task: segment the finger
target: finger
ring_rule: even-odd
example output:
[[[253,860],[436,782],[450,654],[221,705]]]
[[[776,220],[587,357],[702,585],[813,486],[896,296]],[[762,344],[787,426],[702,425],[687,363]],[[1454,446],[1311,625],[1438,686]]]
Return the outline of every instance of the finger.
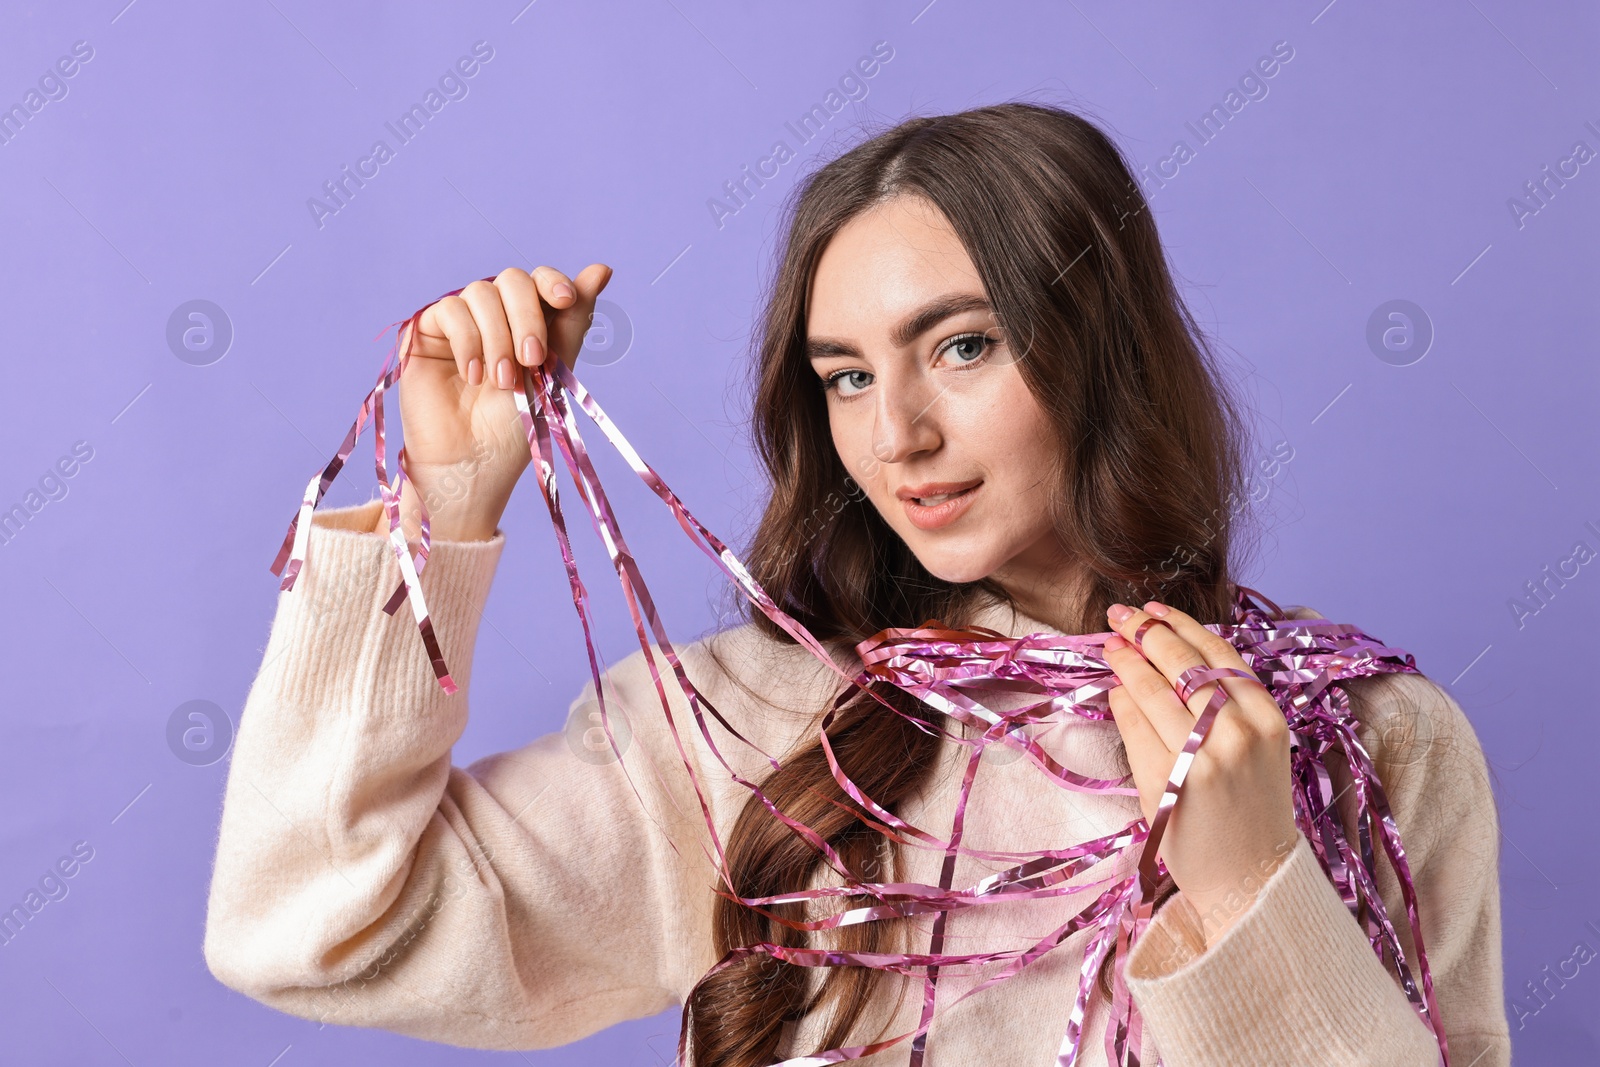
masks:
[[[1165,619],[1141,610],[1134,610],[1120,621],[1113,620],[1112,625],[1117,632],[1142,652],[1144,657],[1164,679],[1170,689],[1184,672],[1192,668],[1210,666],[1203,655]],[[1190,712],[1191,723],[1206,706],[1203,700],[1195,704],[1196,697],[1191,696],[1191,701],[1185,710]],[[1158,620],[1145,628],[1140,644],[1135,638],[1140,628],[1148,620]],[[1206,697],[1215,689],[1216,683],[1212,682],[1201,688]],[[1113,605],[1106,617],[1111,618],[1111,611],[1122,605]],[[1159,625],[1166,621],[1170,625]]]
[[[569,367],[575,365],[581,351],[584,340],[591,326],[598,297],[609,281],[613,273],[610,267],[601,263],[592,263],[572,280],[578,294],[572,304],[556,312],[552,318],[550,342],[551,348]]]
[[[451,360],[460,374],[469,381],[468,368],[475,361],[482,363],[482,340],[470,308],[457,294],[443,298],[428,307],[419,318],[417,336],[412,348],[412,354],[430,358]]]
[[[1138,796],[1141,812],[1147,819],[1153,817],[1176,759],[1159,733],[1148,720],[1131,694],[1119,686],[1107,694],[1114,721],[1119,731]]]
[[[572,282],[565,273],[547,265],[540,265],[530,275],[538,300],[538,329],[528,335],[532,340],[524,339],[522,353],[529,366],[542,363],[552,344],[552,329],[563,308],[570,307],[577,294]]]
[[[1206,666],[1231,668],[1245,671],[1253,678],[1255,674],[1231,642],[1206,627],[1190,615],[1155,601],[1145,604],[1147,616],[1153,608],[1173,629],[1178,637],[1199,655]],[[1275,728],[1283,723],[1284,717],[1275,700],[1264,686],[1247,678],[1233,676],[1222,679],[1221,684],[1245,718],[1259,726]],[[1191,694],[1188,706],[1197,716],[1207,706],[1218,683],[1211,681]],[[1146,632],[1146,646],[1150,644],[1149,637],[1151,630]],[[1175,684],[1178,675],[1169,673]]]
[[[519,268],[507,268],[496,277],[495,284],[500,291],[508,322],[513,345],[514,358],[523,366],[533,366],[541,361],[547,338],[546,313],[538,284],[533,276]]]
[[[564,273],[553,267],[542,265],[532,271],[532,276],[537,284],[540,294],[553,308],[560,309],[570,307],[577,298],[577,293],[572,280]]]
[[[1121,686],[1136,703],[1143,716],[1161,739],[1170,758],[1184,747],[1196,719],[1179,699],[1171,683],[1131,643],[1116,647],[1107,647],[1103,656],[1122,682]]]
[[[484,381],[498,388],[509,389],[516,383],[517,375],[513,359],[512,335],[498,286],[480,279],[469,284],[461,294],[471,311],[481,337],[481,358],[483,362]]]

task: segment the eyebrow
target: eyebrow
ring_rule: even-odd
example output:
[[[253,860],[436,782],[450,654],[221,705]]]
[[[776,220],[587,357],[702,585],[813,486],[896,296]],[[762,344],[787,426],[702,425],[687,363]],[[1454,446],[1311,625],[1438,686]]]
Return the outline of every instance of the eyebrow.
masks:
[[[992,311],[992,306],[984,295],[973,293],[959,293],[942,296],[930,302],[908,316],[891,331],[891,343],[898,348],[906,347],[925,332],[950,317],[972,311]],[[860,357],[860,350],[850,343],[827,338],[808,338],[805,344],[805,353],[808,360],[841,356]]]

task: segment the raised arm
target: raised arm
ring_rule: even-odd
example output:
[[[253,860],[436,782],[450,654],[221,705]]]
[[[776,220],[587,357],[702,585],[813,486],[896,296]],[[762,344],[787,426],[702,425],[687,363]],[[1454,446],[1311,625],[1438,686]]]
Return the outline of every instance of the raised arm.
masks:
[[[682,766],[647,766],[658,716],[640,716],[630,784],[622,764],[581,760],[558,733],[462,769],[451,765],[451,748],[464,730],[474,637],[501,546],[498,521],[530,456],[513,397],[523,367],[556,358],[573,365],[610,268],[595,263],[572,279],[549,267],[506,270],[431,304],[400,333],[409,361],[399,384],[408,480],[401,495],[402,530],[415,540],[420,502],[427,506],[434,545],[422,579],[439,639],[460,691],[447,696],[433,680],[410,611],[380,611],[398,578],[379,505],[319,515],[297,586],[282,595],[265,659],[247,702],[233,753],[209,902],[204,954],[214,974],[226,984],[290,1013],[473,1046],[508,1049],[563,1044],[618,1020],[662,1010],[690,983],[673,968],[711,949],[701,912],[708,911],[710,874],[700,866],[698,807],[673,791],[687,786]],[[608,675],[617,714],[655,698],[639,654]]]

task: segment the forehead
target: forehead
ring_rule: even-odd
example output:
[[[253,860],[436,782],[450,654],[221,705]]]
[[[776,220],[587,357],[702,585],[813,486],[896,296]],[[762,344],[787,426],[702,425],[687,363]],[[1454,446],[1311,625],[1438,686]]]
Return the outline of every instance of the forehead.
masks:
[[[954,291],[984,291],[974,263],[945,216],[927,199],[910,195],[897,197],[862,212],[839,230],[825,247],[810,282],[806,327],[808,334],[838,336],[886,333],[896,322],[934,297]]]

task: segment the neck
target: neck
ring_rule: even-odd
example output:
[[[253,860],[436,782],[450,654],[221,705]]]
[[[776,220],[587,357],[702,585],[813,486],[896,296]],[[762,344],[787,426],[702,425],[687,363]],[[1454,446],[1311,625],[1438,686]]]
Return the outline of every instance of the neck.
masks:
[[[989,576],[1003,588],[1018,612],[1040,622],[1061,633],[1072,633],[1077,630],[1083,603],[1088,594],[1087,574],[1077,560],[1067,554],[1052,538],[1049,546],[1042,545],[1019,554]],[[1094,633],[1107,628],[1101,625]]]

